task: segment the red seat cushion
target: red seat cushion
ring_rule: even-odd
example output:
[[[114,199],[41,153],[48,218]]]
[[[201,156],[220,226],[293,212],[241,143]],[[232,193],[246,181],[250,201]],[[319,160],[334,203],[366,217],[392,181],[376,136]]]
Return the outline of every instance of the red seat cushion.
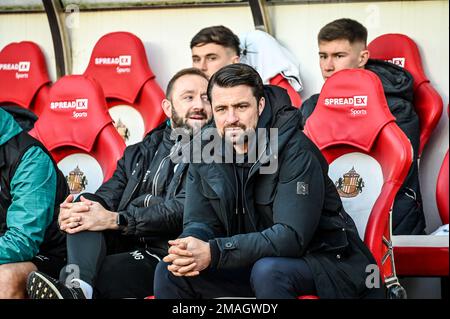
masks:
[[[107,111],[106,102],[101,89],[96,82],[81,75],[64,76],[51,87],[45,108],[42,112],[40,119],[36,122],[35,129],[40,139],[46,146],[51,151],[61,146],[73,146],[81,149],[87,152],[90,152],[100,131],[107,125],[113,122]]]
[[[125,145],[121,137],[114,128],[106,106],[106,101],[99,85],[93,80],[81,75],[64,76],[52,86],[45,102],[44,107],[32,133],[37,138],[48,148],[57,162],[71,154],[78,153],[85,153],[94,157],[99,163],[102,169],[104,180],[108,179],[115,169],[117,160],[122,156]]]
[[[127,32],[113,32],[105,35],[99,39],[94,48],[87,68],[84,75],[96,79],[101,86],[103,90],[108,103],[108,108],[125,104],[134,107],[141,115],[145,126],[143,134],[145,134],[158,125],[165,119],[165,115],[161,107],[161,102],[165,97],[164,93],[156,81],[155,76],[150,68],[143,43],[138,37],[131,33]],[[133,123],[123,123],[128,127],[133,125]]]
[[[420,137],[420,145],[419,154],[421,154],[434,129],[438,123],[442,113],[443,106],[442,99],[432,86],[427,76],[425,75],[419,50],[415,42],[407,36],[402,34],[384,34],[373,40],[368,46],[371,58],[385,60],[393,63],[404,68],[412,74],[414,81],[414,106],[419,118],[421,130]]]
[[[334,74],[332,81],[327,80],[322,89],[315,109],[306,123],[305,129],[314,142],[322,149],[335,145],[344,144],[369,152],[379,133],[386,124],[395,120],[388,108],[381,82],[375,74],[369,71],[355,69],[340,71]]]
[[[437,204],[440,216],[443,224],[449,224],[449,152],[447,151],[438,176],[436,195]]]
[[[37,92],[50,81],[44,56],[38,45],[32,42],[26,41],[21,42],[12,43],[4,47],[0,53],[0,103],[13,103],[26,108],[30,108],[33,100]]]
[[[416,236],[394,236],[393,239],[395,262],[396,269],[399,276],[449,276],[449,236],[418,235]]]
[[[291,100],[293,106],[297,107],[298,108],[302,105],[302,100],[300,94],[291,86],[286,78],[285,78],[280,74],[278,74],[270,80],[270,84],[273,85],[281,87],[287,90],[287,92]]]
[[[390,259],[383,260],[385,255],[389,250],[389,246],[385,245],[383,238],[390,240],[389,215],[395,196],[408,172],[412,161],[412,148],[408,139],[396,124],[394,118],[389,110],[380,80],[375,74],[366,70],[354,69],[340,71],[336,73],[325,82],[321,92],[315,109],[305,125],[305,132],[320,149],[330,165],[330,176],[334,174],[334,170],[341,167],[333,165],[337,159],[342,160],[347,154],[358,160],[357,165],[368,163],[364,158],[371,157],[380,165],[382,174],[382,186],[372,207],[365,207],[370,213],[364,222],[360,215],[361,211],[346,211],[356,219],[360,219],[358,229],[366,244],[374,256],[380,268],[384,278],[393,274],[393,265]],[[353,158],[344,172],[338,172],[340,176],[350,170],[355,175],[352,168]],[[364,178],[367,182],[371,177],[367,174]],[[361,226],[365,226],[365,231],[361,231]]]
[[[132,104],[137,97],[142,87],[147,80],[155,77],[148,64],[144,46],[139,38],[128,32],[113,32],[105,35],[99,39],[94,48],[87,68],[84,75],[95,78],[100,84],[107,98],[114,98],[122,100]]]

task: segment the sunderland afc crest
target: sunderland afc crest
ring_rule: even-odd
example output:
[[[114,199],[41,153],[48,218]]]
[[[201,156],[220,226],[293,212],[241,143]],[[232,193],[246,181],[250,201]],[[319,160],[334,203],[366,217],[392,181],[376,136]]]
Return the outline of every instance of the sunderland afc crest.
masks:
[[[350,171],[346,173],[335,182],[338,192],[341,197],[348,198],[356,197],[362,190],[365,185],[363,180],[353,167]]]
[[[116,129],[122,138],[126,141],[129,139],[130,135],[129,129],[127,128],[125,124],[123,124],[120,118],[119,118],[116,124],[115,122],[114,125]]]
[[[71,194],[78,194],[84,190],[85,190],[87,183],[88,185],[87,179],[83,172],[81,170],[78,166],[75,169],[70,172],[66,178],[70,191]]]

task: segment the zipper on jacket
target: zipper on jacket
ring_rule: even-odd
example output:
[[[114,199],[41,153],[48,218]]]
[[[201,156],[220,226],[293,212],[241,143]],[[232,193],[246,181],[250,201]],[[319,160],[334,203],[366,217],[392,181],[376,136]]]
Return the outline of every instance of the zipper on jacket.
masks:
[[[242,182],[241,184],[242,196],[241,201],[242,199],[242,212],[244,216],[245,214],[245,205],[244,200],[245,202],[245,195],[244,197],[245,192],[244,190],[244,186],[246,183],[246,181],[244,181],[244,169],[242,169],[242,174],[241,178]]]
[[[148,169],[145,174],[143,179],[143,183],[146,183],[148,176],[150,173],[151,171],[152,170]]]
[[[251,176],[251,171],[260,160],[267,148],[267,144],[266,144],[264,149],[262,153],[261,151],[261,154],[255,162],[250,168],[248,175],[243,187],[243,195],[242,193],[243,199],[243,209],[247,209],[248,212],[249,210],[247,204],[245,200],[246,196],[245,195],[245,191],[247,187],[248,182]],[[254,223],[254,222],[250,215],[249,218],[251,222],[256,232],[256,226]],[[245,213],[245,210],[244,211]]]
[[[139,166],[139,162],[137,162],[134,169],[133,170],[131,174],[133,177],[135,175],[136,171]]]
[[[168,159],[177,151],[178,151],[179,146],[175,147],[174,147],[170,153],[165,157],[164,157],[159,166],[158,169],[155,174],[153,181],[152,190],[153,196],[157,196],[157,185],[159,177],[159,176],[161,173],[160,171],[163,166]],[[179,144],[178,142],[177,144]],[[156,157],[156,154],[155,155]]]
[[[235,186],[236,190],[235,195],[235,213],[237,216],[239,212],[238,207],[238,191],[239,193],[238,186],[238,178],[236,170],[236,168],[233,164],[233,169],[235,177]]]

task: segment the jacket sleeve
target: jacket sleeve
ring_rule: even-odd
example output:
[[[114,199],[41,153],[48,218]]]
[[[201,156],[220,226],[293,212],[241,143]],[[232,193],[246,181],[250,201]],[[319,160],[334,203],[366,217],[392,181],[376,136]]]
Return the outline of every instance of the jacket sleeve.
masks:
[[[304,127],[308,118],[313,112],[315,108],[318,101],[319,95],[317,94],[315,95],[313,95],[309,98],[303,102],[300,108],[300,111],[302,115],[302,126]]]
[[[325,183],[322,168],[319,161],[312,152],[299,150],[289,152],[280,164],[280,170],[276,193],[272,206],[274,225],[262,231],[245,234],[240,234],[227,238],[219,238],[215,239],[219,253],[219,260],[211,262],[218,268],[248,267],[262,257],[299,257],[304,254],[318,226],[324,201]]]
[[[12,202],[7,211],[7,217],[6,222],[8,230],[0,238],[0,264],[28,261],[35,257],[43,241],[46,230],[52,220],[54,212],[56,188],[56,173],[52,162],[48,156],[38,147],[31,147],[24,155],[16,170],[11,182],[11,188]]]
[[[204,196],[201,179],[195,164],[190,164],[189,167],[186,185],[186,198],[183,222],[183,233],[178,237],[182,238],[190,236],[206,241],[214,238],[218,236],[223,236],[224,232],[221,223],[209,201],[209,199]]]
[[[142,207],[142,205],[136,206],[131,204],[127,206],[127,210],[119,213],[123,214],[127,217],[128,225],[123,233],[124,235],[151,236],[174,234],[178,235],[182,230],[184,204],[185,200],[185,188],[186,179],[185,177],[185,172],[181,178],[180,185],[176,194],[172,198],[164,200],[163,198],[152,198],[151,195],[144,195],[144,202],[148,202],[147,207]]]

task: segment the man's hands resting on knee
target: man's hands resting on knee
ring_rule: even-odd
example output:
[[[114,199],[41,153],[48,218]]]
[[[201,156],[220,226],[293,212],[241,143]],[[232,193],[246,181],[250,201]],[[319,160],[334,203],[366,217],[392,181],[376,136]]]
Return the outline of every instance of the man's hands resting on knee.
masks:
[[[107,229],[111,229],[115,230],[118,229],[117,220],[117,213],[105,209],[100,203],[86,199],[81,195],[80,202],[73,203],[73,195],[69,195],[64,202],[60,204],[60,211],[58,219],[58,223],[61,230],[66,232],[69,234],[74,234],[83,231],[102,231]]]
[[[169,249],[169,254],[163,258],[163,261],[169,263],[168,270],[172,272],[173,275],[178,276],[197,276],[203,270],[209,266],[211,262],[211,255],[209,243],[190,236],[191,237],[181,238],[169,241],[170,248]]]

